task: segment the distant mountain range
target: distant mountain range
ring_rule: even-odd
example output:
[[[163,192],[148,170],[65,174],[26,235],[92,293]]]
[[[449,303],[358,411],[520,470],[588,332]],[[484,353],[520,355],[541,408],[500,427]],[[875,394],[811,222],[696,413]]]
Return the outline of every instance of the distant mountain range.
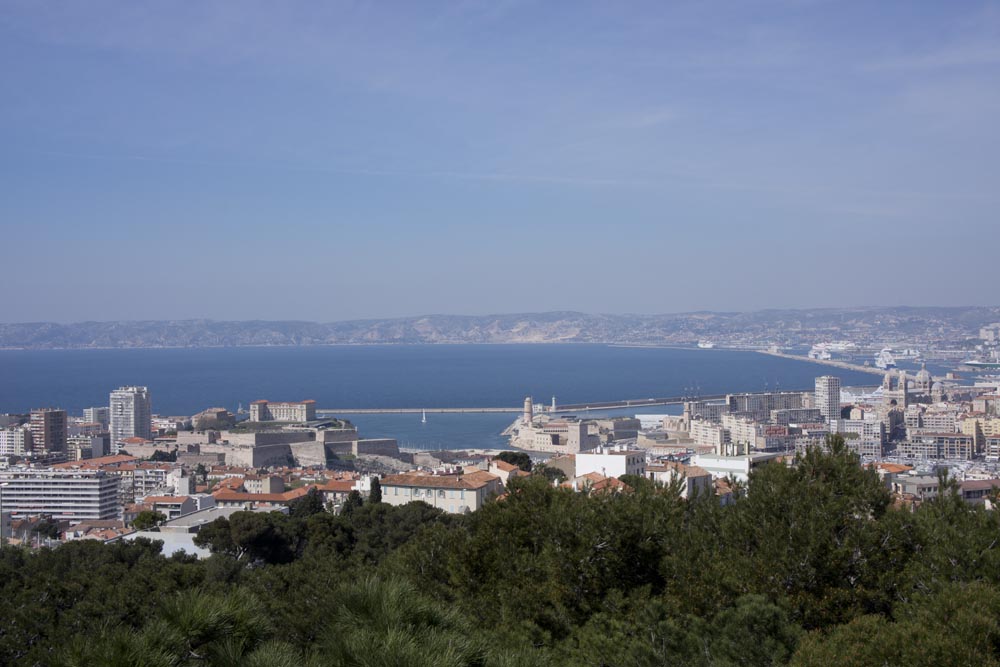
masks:
[[[863,340],[902,339],[947,342],[975,336],[980,326],[1000,320],[999,307],[894,307],[884,308],[769,310],[745,313],[703,312],[657,315],[595,315],[576,312],[555,312],[475,316],[435,315],[404,318],[319,323],[299,321],[231,321],[191,320],[0,324],[0,349],[31,349],[288,346],[344,344],[433,343],[549,343],[692,344],[703,338],[724,345],[802,344],[840,338]]]

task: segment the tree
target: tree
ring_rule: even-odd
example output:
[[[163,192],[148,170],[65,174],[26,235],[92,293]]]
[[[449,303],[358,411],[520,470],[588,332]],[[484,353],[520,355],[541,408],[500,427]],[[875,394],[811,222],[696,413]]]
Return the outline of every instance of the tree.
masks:
[[[169,452],[162,450],[155,450],[153,454],[150,458],[151,461],[158,462],[176,462],[177,458],[177,450],[175,449]]]
[[[57,523],[50,518],[46,518],[36,524],[31,528],[31,532],[47,539],[58,539],[59,537],[60,531]]]
[[[513,465],[515,465],[525,472],[530,472],[532,468],[532,461],[529,455],[524,452],[502,451],[493,458],[498,459]]]
[[[363,498],[357,490],[352,490],[348,495],[345,500],[342,507],[341,513],[347,515],[352,513],[363,505]]]
[[[296,518],[306,518],[314,514],[325,512],[321,493],[314,487],[309,489],[306,495],[293,501],[289,506],[289,515]]]
[[[243,511],[232,514],[229,518],[222,517],[204,526],[194,537],[195,546],[207,547],[214,553],[223,553],[248,563],[278,564],[292,562],[301,548],[302,520],[275,512],[262,513]]]
[[[203,463],[198,463],[195,468],[195,472],[196,478],[200,477],[202,481],[202,484],[207,484],[207,470]]]
[[[371,486],[369,498],[369,502],[373,504],[381,503],[382,497],[381,485],[378,477],[372,477]]]
[[[154,528],[164,521],[168,518],[163,514],[159,512],[148,510],[144,510],[138,514],[131,524],[136,530],[143,531],[149,530]]]
[[[558,468],[541,464],[534,467],[533,474],[544,477],[550,482],[556,482],[560,483],[565,482],[567,478],[564,472]]]

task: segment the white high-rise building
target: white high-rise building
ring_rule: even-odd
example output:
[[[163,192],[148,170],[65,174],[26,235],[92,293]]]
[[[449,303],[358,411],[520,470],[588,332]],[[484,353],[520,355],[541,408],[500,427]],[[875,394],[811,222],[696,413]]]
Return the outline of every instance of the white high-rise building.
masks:
[[[839,378],[831,376],[822,376],[815,379],[815,408],[819,410],[831,428],[835,428],[840,418],[841,382]]]
[[[110,432],[111,448],[114,453],[120,449],[120,443],[124,438],[139,437],[146,439],[151,439],[151,402],[148,387],[129,386],[120,388],[110,393]]]
[[[18,518],[36,514],[50,514],[53,519],[74,522],[113,519],[118,516],[120,481],[118,477],[99,470],[72,470],[55,468],[43,469],[24,467],[14,467],[0,472],[0,481],[3,485],[2,492],[3,510]]]
[[[26,454],[30,454],[32,449],[32,436],[29,428],[27,425],[0,429],[0,456],[9,456],[13,455],[22,456]]]

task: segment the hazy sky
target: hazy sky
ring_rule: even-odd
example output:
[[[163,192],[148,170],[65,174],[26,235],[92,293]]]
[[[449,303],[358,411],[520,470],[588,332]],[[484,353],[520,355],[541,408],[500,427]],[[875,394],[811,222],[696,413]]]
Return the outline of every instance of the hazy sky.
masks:
[[[1000,283],[1000,2],[834,1],[473,2],[49,2],[0,0],[0,241],[3,249],[2,322],[180,318],[333,320],[438,313],[483,313],[571,309],[607,313],[852,305],[997,304]]]

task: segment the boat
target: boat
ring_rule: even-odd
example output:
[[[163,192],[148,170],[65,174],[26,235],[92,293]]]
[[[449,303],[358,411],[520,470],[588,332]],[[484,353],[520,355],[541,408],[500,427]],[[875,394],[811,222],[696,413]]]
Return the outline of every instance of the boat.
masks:
[[[427,422],[426,411],[427,410],[422,410],[422,416],[421,423],[425,423]]]
[[[994,351],[991,356],[993,358],[979,359],[969,359],[961,362],[961,365],[977,369],[987,369],[991,370],[1000,369],[1000,352]]]
[[[697,347],[701,349],[711,349],[715,347],[715,345],[713,342],[702,340],[697,343]]]
[[[875,364],[879,369],[886,370],[896,367],[896,361],[894,356],[892,353],[891,348],[883,348],[877,356],[876,354]]]
[[[1000,369],[1000,360],[996,361],[966,360],[960,363],[964,366],[968,366],[977,369],[986,369],[993,370]]]
[[[828,349],[821,344],[813,346],[807,356],[811,359],[823,361],[831,360],[832,356]]]

